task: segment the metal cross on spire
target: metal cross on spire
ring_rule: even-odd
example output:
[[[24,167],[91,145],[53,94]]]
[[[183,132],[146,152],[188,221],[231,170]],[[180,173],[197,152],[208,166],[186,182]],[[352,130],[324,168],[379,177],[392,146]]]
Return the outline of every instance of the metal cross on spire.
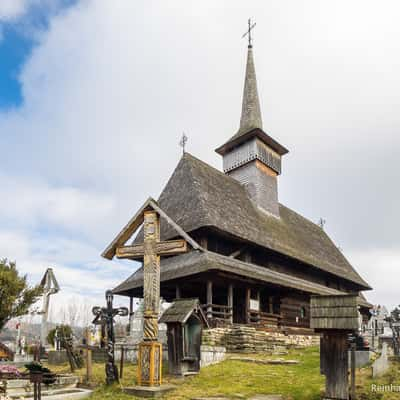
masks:
[[[185,152],[185,147],[188,140],[188,138],[185,133],[184,131],[181,138],[181,139],[179,143],[179,145],[182,147],[183,151],[183,155]]]
[[[256,23],[251,24],[251,18],[249,18],[248,21],[248,30],[242,35],[242,39],[243,38],[247,36],[248,36],[248,47],[251,48],[252,46],[252,39],[251,34],[252,28],[253,30],[256,25]]]

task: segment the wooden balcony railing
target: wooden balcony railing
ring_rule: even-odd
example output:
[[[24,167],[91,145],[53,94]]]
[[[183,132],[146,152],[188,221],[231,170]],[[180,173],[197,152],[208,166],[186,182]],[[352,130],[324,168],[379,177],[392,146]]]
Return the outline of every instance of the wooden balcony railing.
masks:
[[[249,310],[248,313],[248,320],[250,324],[265,326],[279,326],[281,318],[281,314],[276,314],[264,312],[257,310]]]
[[[216,326],[223,326],[232,323],[232,307],[226,305],[210,304],[201,304],[202,309],[206,316],[211,326],[215,327]]]

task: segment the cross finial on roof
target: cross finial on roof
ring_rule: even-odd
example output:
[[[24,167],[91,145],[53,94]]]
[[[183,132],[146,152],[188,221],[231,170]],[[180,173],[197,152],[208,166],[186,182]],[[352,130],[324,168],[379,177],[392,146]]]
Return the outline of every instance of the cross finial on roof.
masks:
[[[179,143],[179,145],[182,147],[183,151],[183,155],[185,152],[185,147],[188,140],[188,138],[185,133],[184,131],[181,138],[181,139]]]
[[[256,25],[256,23],[251,24],[251,18],[249,18],[248,21],[248,30],[242,35],[242,39],[243,38],[247,36],[248,36],[248,47],[251,48],[252,46],[252,39],[251,34],[252,28],[253,30]]]
[[[326,220],[321,217],[318,222],[319,227],[322,229],[324,229],[325,223],[326,225]]]

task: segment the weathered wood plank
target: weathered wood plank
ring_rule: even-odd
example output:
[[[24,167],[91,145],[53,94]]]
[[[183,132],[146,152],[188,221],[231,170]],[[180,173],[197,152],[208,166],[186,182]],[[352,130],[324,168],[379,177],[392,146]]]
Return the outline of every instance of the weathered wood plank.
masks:
[[[326,398],[339,399],[348,400],[348,350],[347,333],[326,333],[325,335],[323,348],[324,350],[324,373],[326,377],[326,390],[325,394]]]
[[[156,251],[158,255],[162,256],[182,254],[188,251],[187,246],[187,241],[180,239],[174,240],[156,243]],[[137,245],[124,246],[116,248],[116,256],[121,259],[125,258],[132,259],[142,259],[144,254],[144,244],[139,244]]]
[[[356,307],[350,307],[342,306],[344,307],[340,307],[340,311],[335,307],[329,307],[311,308],[311,317],[319,318],[324,317],[328,318],[331,317],[353,317],[358,318],[358,312]]]

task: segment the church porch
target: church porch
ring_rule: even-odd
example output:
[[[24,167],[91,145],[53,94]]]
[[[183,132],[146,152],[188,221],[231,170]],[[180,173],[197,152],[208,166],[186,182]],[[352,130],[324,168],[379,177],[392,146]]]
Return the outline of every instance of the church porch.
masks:
[[[330,288],[264,267],[207,251],[193,251],[186,254],[165,258],[161,261],[161,295],[166,301],[170,302],[177,298],[198,298],[212,327],[233,324],[243,324],[256,326],[260,329],[272,330],[301,329],[309,331],[309,300],[311,294],[342,294],[338,290]],[[116,294],[132,297],[143,297],[143,269],[141,268],[113,291]]]
[[[236,324],[248,325],[265,330],[284,330],[289,325],[299,328],[309,328],[308,306],[309,298],[307,294],[296,292],[291,289],[263,282],[218,271],[210,271],[188,277],[161,282],[161,297],[168,302],[172,302],[176,299],[189,298],[198,298],[209,323],[211,327],[221,327]],[[142,297],[140,293],[141,287],[128,293],[133,297]]]
[[[211,327],[216,327],[237,324],[243,324],[266,330],[277,330],[284,327],[289,323],[294,326],[305,328],[309,327],[308,307],[309,296],[299,293],[294,293],[286,288],[217,271],[189,277],[191,279],[180,279],[170,282],[161,285],[161,295],[167,301],[172,301],[176,298],[183,298],[198,297]]]

